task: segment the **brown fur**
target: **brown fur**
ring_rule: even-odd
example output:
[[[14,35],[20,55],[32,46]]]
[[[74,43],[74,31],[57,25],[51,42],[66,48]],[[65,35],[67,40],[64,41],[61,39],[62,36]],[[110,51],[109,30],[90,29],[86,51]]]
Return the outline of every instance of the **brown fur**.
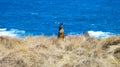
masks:
[[[65,37],[64,32],[63,25],[61,23],[59,26],[58,38],[64,40]]]

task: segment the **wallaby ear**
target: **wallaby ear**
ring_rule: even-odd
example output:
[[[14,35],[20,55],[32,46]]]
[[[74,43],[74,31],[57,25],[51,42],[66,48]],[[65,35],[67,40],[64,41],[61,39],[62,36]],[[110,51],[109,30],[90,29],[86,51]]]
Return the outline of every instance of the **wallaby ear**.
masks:
[[[63,25],[63,23],[60,23],[60,25]]]

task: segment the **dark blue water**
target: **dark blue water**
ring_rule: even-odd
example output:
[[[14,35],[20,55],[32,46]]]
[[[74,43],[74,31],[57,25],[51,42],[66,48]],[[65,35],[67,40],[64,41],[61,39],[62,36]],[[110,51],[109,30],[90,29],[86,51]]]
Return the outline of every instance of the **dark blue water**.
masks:
[[[120,0],[4,0],[0,0],[0,28],[7,28],[7,30],[15,29],[17,30],[21,30],[25,31],[25,34],[40,35],[40,34],[49,35],[53,35],[53,34],[57,35],[58,31],[58,26],[61,21],[64,25],[65,35],[72,33],[73,34],[79,34],[86,31],[100,31],[113,33],[118,34],[120,33]]]

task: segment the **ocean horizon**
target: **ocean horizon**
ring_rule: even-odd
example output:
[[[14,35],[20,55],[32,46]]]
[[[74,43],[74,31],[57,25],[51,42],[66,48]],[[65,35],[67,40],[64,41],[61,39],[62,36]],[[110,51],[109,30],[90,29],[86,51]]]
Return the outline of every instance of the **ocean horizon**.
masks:
[[[58,34],[58,28],[60,23],[63,23],[64,31],[65,31],[65,35],[74,34],[72,35],[81,34],[84,32],[88,31],[88,32],[91,36],[100,37],[100,38],[104,37],[108,37],[108,36],[120,34],[120,0],[94,0],[96,1],[90,0],[49,0],[4,0],[0,0],[0,35],[3,36],[16,36],[41,35],[43,34],[47,36],[56,35]]]

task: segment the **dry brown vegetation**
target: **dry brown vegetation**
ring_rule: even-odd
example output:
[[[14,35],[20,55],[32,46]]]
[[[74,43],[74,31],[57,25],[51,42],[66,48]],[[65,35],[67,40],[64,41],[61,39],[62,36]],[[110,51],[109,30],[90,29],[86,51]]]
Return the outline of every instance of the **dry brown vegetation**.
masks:
[[[42,36],[29,36],[25,38],[21,38],[3,37],[1,35],[0,40],[0,67],[120,67],[120,36],[112,36],[108,38],[104,38],[102,39],[91,37],[86,37],[82,35],[72,35],[66,36],[65,41],[58,40],[56,36],[53,36],[49,37],[41,35]]]

